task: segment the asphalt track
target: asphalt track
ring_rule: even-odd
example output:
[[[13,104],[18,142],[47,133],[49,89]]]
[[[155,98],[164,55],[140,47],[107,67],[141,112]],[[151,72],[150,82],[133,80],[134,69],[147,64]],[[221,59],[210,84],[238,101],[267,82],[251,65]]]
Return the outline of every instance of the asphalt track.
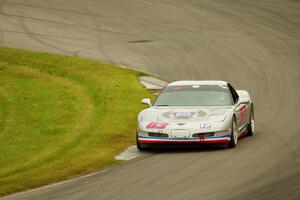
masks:
[[[253,97],[255,104],[257,136],[240,140],[237,148],[225,150],[183,150],[162,152],[118,166],[88,177],[7,198],[14,199],[47,200],[45,199],[72,200],[83,199],[87,200],[160,199],[180,200],[207,199],[299,199],[300,195],[300,105],[300,0],[148,0],[28,0],[0,0],[0,45],[37,50],[101,60],[112,63],[116,63],[152,73],[170,80],[183,79],[220,79],[230,81],[237,88],[248,90]]]

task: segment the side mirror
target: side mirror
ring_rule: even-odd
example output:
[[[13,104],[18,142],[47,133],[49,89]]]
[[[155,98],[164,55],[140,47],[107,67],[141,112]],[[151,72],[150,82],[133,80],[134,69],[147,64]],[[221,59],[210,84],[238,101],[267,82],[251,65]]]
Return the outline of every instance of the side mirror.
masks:
[[[141,103],[149,105],[151,107],[152,106],[151,102],[149,98],[145,98],[141,100]]]

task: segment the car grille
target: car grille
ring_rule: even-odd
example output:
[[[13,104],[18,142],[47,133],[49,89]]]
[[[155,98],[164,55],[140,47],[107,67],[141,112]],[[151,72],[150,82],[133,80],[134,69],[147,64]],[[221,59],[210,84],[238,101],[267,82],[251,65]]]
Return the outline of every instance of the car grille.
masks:
[[[204,137],[202,136],[206,137],[209,137],[214,136],[214,132],[210,132],[206,133],[196,133],[191,136],[196,137],[201,137],[199,136]]]
[[[160,133],[148,132],[148,136],[157,137],[168,137],[168,134],[162,133]]]

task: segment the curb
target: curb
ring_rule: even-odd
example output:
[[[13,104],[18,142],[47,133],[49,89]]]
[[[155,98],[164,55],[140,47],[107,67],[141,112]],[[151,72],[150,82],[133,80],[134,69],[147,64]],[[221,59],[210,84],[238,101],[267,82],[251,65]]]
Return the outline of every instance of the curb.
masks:
[[[141,84],[145,86],[147,90],[151,92],[156,93],[160,92],[168,83],[168,82],[152,77],[148,76],[142,76],[138,78],[140,79],[139,80]]]

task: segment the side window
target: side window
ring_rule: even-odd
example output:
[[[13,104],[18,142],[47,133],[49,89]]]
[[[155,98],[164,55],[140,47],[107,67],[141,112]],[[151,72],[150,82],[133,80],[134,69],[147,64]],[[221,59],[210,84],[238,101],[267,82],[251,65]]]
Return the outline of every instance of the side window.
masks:
[[[239,97],[237,93],[233,87],[228,83],[228,86],[232,95],[234,102],[235,104],[237,102]]]

